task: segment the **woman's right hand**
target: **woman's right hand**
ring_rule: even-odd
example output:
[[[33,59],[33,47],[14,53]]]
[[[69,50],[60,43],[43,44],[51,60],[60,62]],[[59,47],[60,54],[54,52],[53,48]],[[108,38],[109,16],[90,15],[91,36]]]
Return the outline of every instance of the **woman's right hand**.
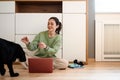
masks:
[[[28,43],[29,45],[29,39],[26,37],[24,37],[20,40],[27,45]]]

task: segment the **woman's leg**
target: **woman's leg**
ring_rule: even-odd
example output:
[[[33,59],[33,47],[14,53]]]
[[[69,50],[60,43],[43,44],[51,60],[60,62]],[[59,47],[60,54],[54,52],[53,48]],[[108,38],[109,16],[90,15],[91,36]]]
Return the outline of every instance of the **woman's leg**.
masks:
[[[68,67],[68,61],[64,59],[58,58],[54,58],[53,60],[53,64],[55,69],[62,69],[60,70],[65,69]]]

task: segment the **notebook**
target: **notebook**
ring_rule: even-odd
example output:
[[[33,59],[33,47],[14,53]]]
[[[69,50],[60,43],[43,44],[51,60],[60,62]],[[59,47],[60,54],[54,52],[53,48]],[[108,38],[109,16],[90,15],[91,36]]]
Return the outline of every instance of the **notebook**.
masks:
[[[29,70],[30,73],[52,73],[53,71],[53,59],[51,58],[28,58]]]

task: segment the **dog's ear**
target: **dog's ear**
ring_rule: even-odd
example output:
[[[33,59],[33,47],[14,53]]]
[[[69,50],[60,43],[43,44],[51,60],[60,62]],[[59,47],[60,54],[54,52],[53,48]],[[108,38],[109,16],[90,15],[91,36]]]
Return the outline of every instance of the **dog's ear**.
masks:
[[[19,58],[20,63],[21,62],[25,62],[26,60],[25,52],[23,51],[21,51]]]
[[[18,58],[20,62],[22,62],[26,61],[26,58],[25,53],[22,47],[18,44],[17,45],[17,55],[18,53],[17,58]]]

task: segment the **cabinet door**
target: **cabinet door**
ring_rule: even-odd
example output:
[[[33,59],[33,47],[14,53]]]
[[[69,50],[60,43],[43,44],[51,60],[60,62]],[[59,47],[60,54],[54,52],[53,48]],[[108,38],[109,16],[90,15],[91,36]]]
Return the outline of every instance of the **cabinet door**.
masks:
[[[0,1],[0,13],[14,13],[15,11],[15,2],[13,1]]]
[[[15,28],[14,25],[14,14],[0,14],[0,38],[2,38],[12,41],[14,41],[15,30],[13,29]]]
[[[86,1],[63,1],[63,13],[86,13]]]
[[[73,61],[75,59],[77,59],[81,61],[86,61],[86,18],[85,14],[63,14],[63,58],[68,59],[66,60]]]
[[[48,14],[42,13],[44,14],[36,13],[31,13],[33,14],[29,13],[27,13],[23,14],[25,13],[21,14],[23,13],[19,13],[17,14],[16,15],[16,34],[37,34],[42,31],[47,30],[48,19],[53,16],[55,16],[59,18],[61,21],[62,19],[62,14]]]

